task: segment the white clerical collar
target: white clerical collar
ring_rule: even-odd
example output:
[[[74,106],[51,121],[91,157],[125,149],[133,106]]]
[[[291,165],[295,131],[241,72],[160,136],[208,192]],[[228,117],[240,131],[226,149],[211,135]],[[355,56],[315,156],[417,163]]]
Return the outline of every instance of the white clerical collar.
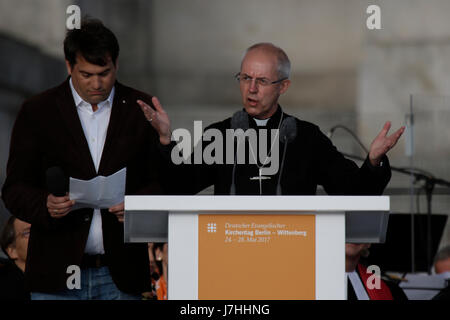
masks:
[[[268,121],[269,121],[270,118],[264,119],[260,120],[262,119],[259,119],[253,118],[255,121],[258,127],[259,126],[266,126]]]
[[[72,78],[70,78],[69,82],[72,93],[76,107],[89,106],[90,108],[91,104],[81,98],[78,93],[74,87],[72,82]],[[107,99],[97,104],[99,109],[108,103],[109,103],[109,106],[112,106],[115,92],[115,88],[114,85]]]

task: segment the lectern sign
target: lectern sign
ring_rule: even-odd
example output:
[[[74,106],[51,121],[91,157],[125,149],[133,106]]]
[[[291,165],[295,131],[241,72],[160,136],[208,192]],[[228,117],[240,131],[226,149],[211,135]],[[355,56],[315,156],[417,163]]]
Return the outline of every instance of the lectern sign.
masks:
[[[213,215],[203,214],[198,217],[199,242],[198,279],[198,299],[315,299],[315,217],[311,215],[257,215],[217,214]]]

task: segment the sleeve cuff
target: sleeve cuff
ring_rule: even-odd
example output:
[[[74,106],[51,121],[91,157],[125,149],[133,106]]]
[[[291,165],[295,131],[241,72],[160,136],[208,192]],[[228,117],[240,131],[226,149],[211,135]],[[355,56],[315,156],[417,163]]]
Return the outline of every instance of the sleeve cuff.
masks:
[[[387,167],[388,165],[388,159],[386,155],[384,155],[379,164],[379,165],[376,166],[372,165],[372,164],[369,159],[369,158],[368,154],[367,157],[365,161],[369,169],[374,171],[381,170]]]
[[[158,143],[157,147],[160,152],[166,159],[170,159],[171,154],[172,150],[176,145],[177,144],[173,141],[167,145],[164,145],[160,143]]]

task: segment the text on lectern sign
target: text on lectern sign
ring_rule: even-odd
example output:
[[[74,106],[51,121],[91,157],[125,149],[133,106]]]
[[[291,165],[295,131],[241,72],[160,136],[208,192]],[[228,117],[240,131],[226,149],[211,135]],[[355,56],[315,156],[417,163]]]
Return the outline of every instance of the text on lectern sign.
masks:
[[[207,215],[201,214],[199,218],[199,282],[198,295],[199,299],[315,299],[315,219],[313,215],[214,215]]]

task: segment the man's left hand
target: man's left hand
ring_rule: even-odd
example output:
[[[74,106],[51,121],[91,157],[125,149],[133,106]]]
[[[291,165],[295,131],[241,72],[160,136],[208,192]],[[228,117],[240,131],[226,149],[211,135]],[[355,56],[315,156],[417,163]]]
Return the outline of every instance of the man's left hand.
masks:
[[[109,212],[115,214],[120,222],[124,223],[124,202],[120,202],[122,203],[116,205],[109,208]]]
[[[389,121],[385,123],[383,128],[376,138],[373,141],[370,147],[369,154],[369,160],[373,166],[378,166],[380,163],[382,158],[389,150],[393,148],[405,130],[405,127],[403,126],[390,136],[387,136],[388,130],[389,132],[391,126],[391,122]]]

